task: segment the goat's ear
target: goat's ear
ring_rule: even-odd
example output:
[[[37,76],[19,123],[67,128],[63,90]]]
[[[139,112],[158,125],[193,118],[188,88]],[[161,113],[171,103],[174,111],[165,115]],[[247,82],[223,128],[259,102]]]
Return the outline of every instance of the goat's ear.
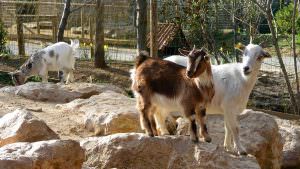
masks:
[[[178,50],[180,54],[184,56],[188,56],[190,52],[190,51],[182,49],[179,48]]]
[[[267,42],[265,41],[262,42],[258,45],[262,47],[262,48],[266,48],[267,46]]]
[[[8,74],[11,76],[13,76],[15,72],[9,72]]]
[[[211,58],[207,55],[204,56],[205,61],[209,61],[210,59]]]
[[[235,49],[236,49],[242,52],[245,50],[245,45],[241,44],[243,43],[239,43],[235,45]]]

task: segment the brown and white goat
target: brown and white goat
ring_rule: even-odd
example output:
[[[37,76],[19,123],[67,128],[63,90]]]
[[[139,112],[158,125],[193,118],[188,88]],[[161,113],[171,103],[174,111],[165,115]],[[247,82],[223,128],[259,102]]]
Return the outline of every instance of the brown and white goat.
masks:
[[[205,119],[205,109],[207,104],[210,103],[214,94],[214,87],[212,81],[212,77],[211,66],[209,58],[203,50],[194,49],[191,51],[180,50],[180,52],[188,58],[188,64],[187,68],[158,58],[150,58],[146,53],[140,53],[136,60],[135,69],[131,72],[132,84],[132,88],[137,98],[137,108],[140,112],[141,125],[149,136],[157,135],[155,119],[154,118],[154,110],[158,107],[160,111],[163,109],[167,109],[163,112],[182,112],[184,117],[185,117],[189,120],[190,124],[189,130],[191,139],[196,142],[198,141],[197,124],[200,125],[200,134],[206,142],[210,142],[211,140],[207,130]]]

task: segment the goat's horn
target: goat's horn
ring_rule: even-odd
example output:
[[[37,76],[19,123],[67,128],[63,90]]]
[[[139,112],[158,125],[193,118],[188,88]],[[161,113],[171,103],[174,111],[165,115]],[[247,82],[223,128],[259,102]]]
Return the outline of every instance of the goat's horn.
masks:
[[[196,47],[194,44],[193,48],[193,52],[196,48]]]

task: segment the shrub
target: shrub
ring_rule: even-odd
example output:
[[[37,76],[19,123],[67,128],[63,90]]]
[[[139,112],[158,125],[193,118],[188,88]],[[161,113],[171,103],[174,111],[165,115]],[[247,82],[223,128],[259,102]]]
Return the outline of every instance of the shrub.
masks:
[[[277,23],[279,33],[291,33],[292,31],[292,24],[291,19],[293,15],[293,7],[294,7],[293,3],[288,4],[290,5],[284,7],[276,13],[275,18],[275,19]],[[296,32],[300,32],[300,18],[297,10],[296,15]]]
[[[4,53],[6,52],[6,48],[5,46],[6,42],[7,38],[6,40],[7,34],[7,32],[4,27],[4,25],[0,20],[0,53]]]

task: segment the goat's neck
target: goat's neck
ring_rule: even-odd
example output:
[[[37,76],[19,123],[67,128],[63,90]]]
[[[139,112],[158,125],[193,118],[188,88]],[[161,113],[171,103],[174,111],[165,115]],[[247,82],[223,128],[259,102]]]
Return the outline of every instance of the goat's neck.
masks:
[[[259,69],[256,69],[252,71],[250,75],[246,76],[243,74],[244,83],[243,87],[244,85],[245,89],[244,91],[248,93],[246,94],[250,95],[251,92],[254,87],[257,80],[257,77],[259,73]]]
[[[196,78],[195,79],[195,83],[196,83],[198,88],[205,86],[212,86],[213,82],[213,79],[211,74],[210,76],[206,70],[205,72],[204,72],[199,76]]]

